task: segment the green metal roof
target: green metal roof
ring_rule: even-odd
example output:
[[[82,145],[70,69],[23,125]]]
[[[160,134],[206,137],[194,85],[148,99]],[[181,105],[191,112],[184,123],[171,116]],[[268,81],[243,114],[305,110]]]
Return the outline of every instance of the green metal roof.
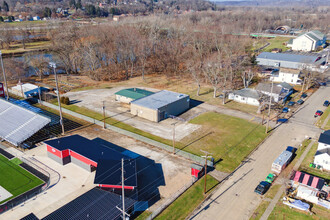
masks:
[[[135,88],[130,88],[128,89],[124,89],[119,91],[114,94],[119,95],[129,98],[130,98],[134,100],[145,97],[155,93],[143,89]]]

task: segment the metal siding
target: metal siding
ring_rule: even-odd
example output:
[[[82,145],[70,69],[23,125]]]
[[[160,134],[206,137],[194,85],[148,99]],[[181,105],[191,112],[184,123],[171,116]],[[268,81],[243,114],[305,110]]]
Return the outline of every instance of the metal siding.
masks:
[[[62,165],[64,165],[62,158],[59,157],[55,155],[48,151],[47,152],[48,157],[52,159],[58,163]]]
[[[188,110],[190,105],[190,101],[186,101],[189,100],[189,97],[186,97],[184,98],[171,103],[166,106],[159,109],[159,112],[165,111],[167,114],[167,116],[172,115],[177,116],[184,112],[184,111]]]
[[[70,153],[71,157],[75,157],[74,158],[79,160],[85,163],[85,164],[92,165],[96,167],[97,167],[97,163],[77,153],[71,150],[70,149]]]
[[[90,172],[92,172],[91,165],[89,164],[87,164],[83,162],[79,159],[76,158],[72,156],[71,158],[71,162],[80,167]]]
[[[48,145],[47,146],[47,151],[52,154],[60,158],[62,158],[62,154],[61,151],[58,150]]]
[[[111,185],[103,184],[99,184],[100,187],[107,188],[122,189],[122,186],[120,185]],[[128,189],[132,190],[135,188],[131,186],[124,186],[124,189]]]

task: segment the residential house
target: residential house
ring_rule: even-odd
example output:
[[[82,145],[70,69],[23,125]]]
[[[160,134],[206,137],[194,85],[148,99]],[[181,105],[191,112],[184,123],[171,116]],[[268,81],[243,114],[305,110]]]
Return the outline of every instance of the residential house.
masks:
[[[229,92],[228,98],[237,102],[251,105],[258,106],[260,105],[259,98],[260,98],[259,94],[256,90],[248,88],[244,88],[244,89],[234,91],[230,93]]]
[[[278,102],[286,98],[287,96],[291,94],[293,87],[291,86],[287,83],[285,82],[281,82],[283,83],[273,83],[273,85],[272,87],[272,83],[259,83],[256,88],[257,91],[267,96],[268,96],[272,97],[275,102]]]
[[[327,130],[320,135],[318,142],[318,147],[314,157],[314,164],[321,166],[323,169],[328,170],[330,171],[330,130]]]
[[[326,64],[326,60],[325,57],[322,57],[317,54],[311,54],[307,55],[287,53],[280,53],[262,52],[257,56],[256,60],[258,63],[258,65],[268,67],[273,67],[277,68],[279,67],[284,68],[297,69],[301,70],[302,69],[306,69],[314,71],[323,72],[328,67],[324,64]]]
[[[301,71],[297,69],[284,68],[280,68],[279,72],[278,72],[274,74],[270,77],[270,80],[276,82],[285,82],[291,84],[296,84],[300,85],[302,84],[301,75]]]
[[[292,40],[292,42],[288,43],[288,46],[292,47],[292,50],[299,51],[312,51],[316,50],[319,46],[321,46],[326,43],[326,35],[322,33],[319,31],[311,31],[306,33],[305,33]]]

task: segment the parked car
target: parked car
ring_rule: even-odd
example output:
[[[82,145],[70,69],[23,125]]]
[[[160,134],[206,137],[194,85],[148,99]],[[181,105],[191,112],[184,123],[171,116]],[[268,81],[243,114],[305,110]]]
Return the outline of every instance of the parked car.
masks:
[[[269,173],[268,176],[267,176],[265,181],[269,183],[273,183],[274,179],[275,181],[276,175],[275,174]]]
[[[329,105],[329,101],[327,99],[323,104],[323,106],[328,107]]]
[[[297,101],[297,104],[302,105],[304,102],[304,100],[300,99]]]
[[[317,110],[315,113],[314,117],[317,117],[322,115],[324,113],[320,110]]]
[[[284,113],[288,113],[289,112],[289,108],[285,107],[282,109],[283,114]]]
[[[305,94],[304,92],[301,96],[301,98],[306,98],[307,96],[306,92]]]
[[[293,106],[295,103],[296,102],[290,101],[288,104],[288,106]]]
[[[277,123],[285,123],[289,120],[285,118],[281,118],[277,120]]]
[[[255,192],[261,195],[265,194],[267,192],[271,185],[270,183],[265,181],[261,181],[257,187],[255,188],[254,192]]]

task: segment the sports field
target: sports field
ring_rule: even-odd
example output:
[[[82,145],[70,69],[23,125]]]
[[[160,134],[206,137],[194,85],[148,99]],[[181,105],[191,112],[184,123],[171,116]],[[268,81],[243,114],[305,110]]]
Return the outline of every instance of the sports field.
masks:
[[[13,195],[13,196],[2,201],[0,197],[0,204],[21,194],[43,183],[43,181],[19,166],[17,160],[11,161],[7,159],[7,158],[0,154],[0,186],[1,186]]]

